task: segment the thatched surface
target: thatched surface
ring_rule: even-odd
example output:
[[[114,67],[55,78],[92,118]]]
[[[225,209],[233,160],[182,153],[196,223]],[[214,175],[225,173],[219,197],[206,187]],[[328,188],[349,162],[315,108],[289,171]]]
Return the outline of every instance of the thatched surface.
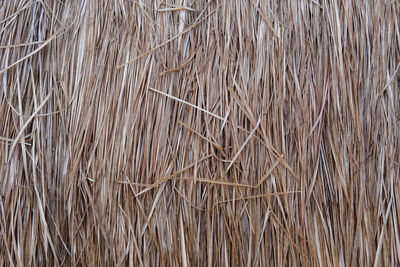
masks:
[[[35,266],[113,266],[117,265],[148,266],[399,266],[400,262],[400,134],[400,4],[398,0],[377,1],[367,0],[338,1],[316,0],[285,1],[235,0],[196,1],[180,0],[101,0],[62,1],[5,0],[0,5],[0,265]]]

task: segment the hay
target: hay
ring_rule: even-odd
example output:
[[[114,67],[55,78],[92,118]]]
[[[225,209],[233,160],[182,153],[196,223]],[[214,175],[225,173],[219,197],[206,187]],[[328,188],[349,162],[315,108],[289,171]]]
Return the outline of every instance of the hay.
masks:
[[[208,1],[114,0],[91,1],[9,0],[0,3],[0,265],[33,266],[126,266],[398,266],[400,262],[400,148],[399,144],[400,106],[400,4],[398,0],[386,1],[359,0],[347,1],[306,0],[297,1],[223,0]]]

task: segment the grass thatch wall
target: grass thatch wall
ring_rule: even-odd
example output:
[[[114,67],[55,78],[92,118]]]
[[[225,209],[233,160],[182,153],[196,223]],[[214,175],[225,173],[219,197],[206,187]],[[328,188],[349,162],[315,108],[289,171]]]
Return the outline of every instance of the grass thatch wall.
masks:
[[[400,262],[400,66],[400,1],[348,0],[344,1],[310,0],[295,1],[229,0],[101,0],[4,0],[0,5],[0,265],[33,266],[127,266],[398,266]]]

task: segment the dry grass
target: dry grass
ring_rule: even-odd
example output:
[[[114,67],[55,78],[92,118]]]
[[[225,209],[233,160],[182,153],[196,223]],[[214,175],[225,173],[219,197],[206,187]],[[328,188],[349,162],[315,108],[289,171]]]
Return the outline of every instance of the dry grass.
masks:
[[[400,130],[400,2],[363,0],[336,1],[318,0],[283,1],[237,0],[192,1],[186,0],[105,0],[97,1],[5,0],[0,6],[0,265],[29,266],[299,266],[400,266]]]

